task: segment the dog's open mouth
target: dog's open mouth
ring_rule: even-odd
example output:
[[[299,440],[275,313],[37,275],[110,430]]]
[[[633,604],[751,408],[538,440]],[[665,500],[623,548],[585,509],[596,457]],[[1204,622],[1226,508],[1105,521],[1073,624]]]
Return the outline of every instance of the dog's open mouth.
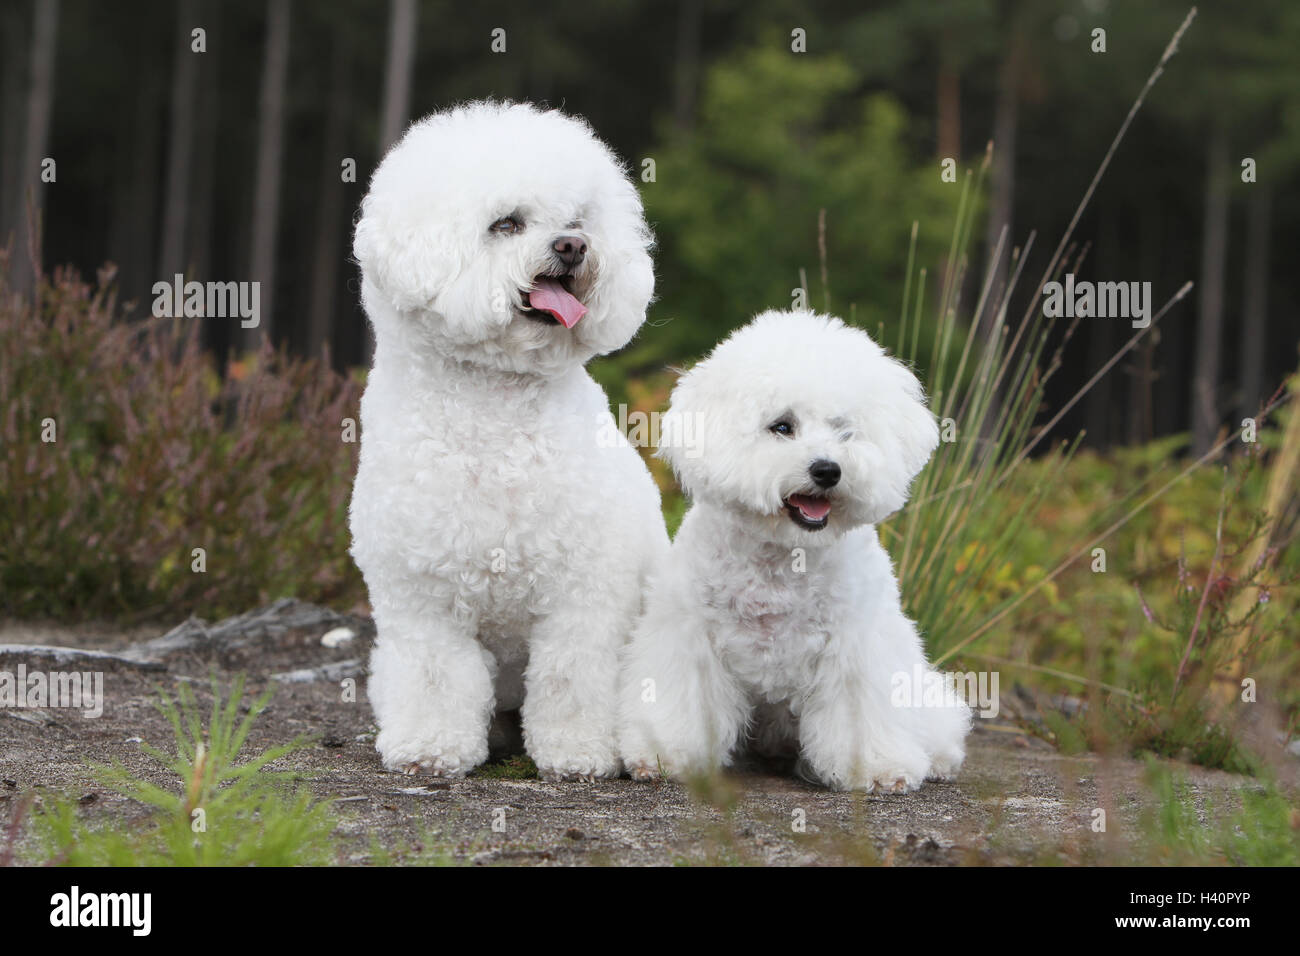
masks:
[[[827,498],[800,494],[792,494],[783,501],[792,521],[797,525],[808,530],[819,530],[826,527],[831,509],[831,503]]]
[[[569,275],[541,275],[534,277],[531,289],[523,292],[523,300],[527,308],[523,314],[529,318],[538,321],[562,324],[567,329],[572,329],[588,310],[576,296],[573,289],[573,277]]]

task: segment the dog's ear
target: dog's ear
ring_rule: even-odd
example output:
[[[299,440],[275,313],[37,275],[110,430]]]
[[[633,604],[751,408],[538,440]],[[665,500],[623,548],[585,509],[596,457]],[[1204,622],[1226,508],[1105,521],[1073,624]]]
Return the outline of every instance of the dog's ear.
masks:
[[[690,425],[699,422],[699,416],[687,408],[693,396],[689,372],[678,369],[679,379],[672,392],[668,409],[664,412],[661,421],[659,446],[654,455],[669,464],[681,485],[688,485],[684,471],[689,459],[698,456],[700,437]]]
[[[884,423],[892,433],[899,463],[905,471],[905,482],[910,483],[924,467],[939,443],[939,429],[935,416],[928,406],[923,387],[911,370],[904,363],[892,358],[887,358],[882,372],[906,399],[895,406],[891,406]]]
[[[447,281],[449,265],[447,257],[454,244],[440,238],[437,233],[443,227],[434,219],[426,218],[421,222],[390,200],[379,199],[371,193],[362,202],[362,214],[355,231],[353,253],[364,274],[397,310],[406,311],[429,308],[433,300]]]
[[[668,408],[661,421],[660,444],[656,454],[671,466],[682,490],[692,498],[718,490],[719,474],[709,471],[730,458],[728,428],[735,415],[730,396],[714,389],[715,382],[701,372],[707,360],[682,373],[672,391]],[[737,459],[734,466],[739,470],[743,463]]]

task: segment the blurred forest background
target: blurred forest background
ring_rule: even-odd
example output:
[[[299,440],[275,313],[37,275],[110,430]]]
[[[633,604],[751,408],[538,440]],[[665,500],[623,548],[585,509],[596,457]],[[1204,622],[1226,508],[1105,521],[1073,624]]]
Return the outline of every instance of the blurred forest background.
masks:
[[[231,0],[6,0],[0,85],[0,236],[15,236],[24,263],[27,196],[43,216],[43,265],[72,264],[87,276],[111,260],[120,297],[147,314],[152,284],[182,271],[188,280],[261,280],[262,328],[243,334],[235,320],[203,320],[201,343],[223,360],[265,334],[299,355],[329,354],[339,370],[367,363],[368,335],[350,255],[351,221],[374,165],[410,119],[463,99],[489,96],[540,101],[585,115],[639,175],[644,158],[655,159],[656,179],[640,184],[657,238],[658,300],[634,348],[596,369],[616,400],[627,398],[627,381],[697,356],[758,309],[786,306],[804,268],[818,309],[826,306],[820,283],[818,214],[823,208],[830,307],[889,339],[898,322],[911,222],[920,221],[917,262],[929,264],[934,297],[964,176],[995,142],[964,295],[971,298],[1004,223],[1015,247],[1039,231],[1024,274],[1036,278],[1138,90],[1188,8],[1186,3],[1101,0],[941,0],[929,3],[696,0],[578,4]],[[1152,282],[1156,307],[1190,279],[1196,292],[1059,423],[1099,448],[1192,431],[1196,450],[1209,448],[1215,429],[1254,412],[1296,364],[1297,324],[1290,261],[1300,220],[1300,5],[1289,0],[1207,3],[1122,146],[1076,234],[1091,245],[1079,278]],[[1073,393],[1132,333],[1125,321],[1082,322],[1066,364],[1048,389],[1048,407]],[[958,183],[941,181],[940,160],[958,160]],[[57,181],[41,183],[42,158],[56,159]],[[791,53],[791,30],[805,30],[807,53]],[[1241,161],[1255,159],[1257,182],[1242,183]],[[356,160],[356,182],[341,181],[343,159]],[[206,53],[192,52],[194,27],[205,30]],[[1013,311],[1034,295],[1033,281],[1022,283]],[[1106,52],[1093,52],[1095,28],[1106,30]],[[505,30],[505,51],[492,52],[494,29]],[[17,268],[12,283],[21,291],[31,272]]]
[[[1096,281],[1151,282],[1153,311],[1194,285],[1140,340],[1126,318],[1047,321],[1036,289],[1115,135],[1189,10],[1184,0],[935,0],[929,3],[765,0],[635,0],[579,5],[273,0],[4,0],[0,20],[0,614],[13,619],[163,624],[238,614],[285,595],[366,614],[365,587],[348,554],[347,506],[358,450],[355,419],[370,346],[350,252],[352,221],[372,169],[411,119],[466,98],[534,99],[585,115],[630,165],[657,234],[658,299],[633,345],[592,365],[613,401],[647,413],[664,408],[674,373],[760,309],[792,306],[792,290],[870,330],[917,367],[937,411],[959,424],[918,479],[907,507],[879,528],[934,661],[1005,670],[1050,699],[1024,726],[1063,748],[1164,753],[1241,771],[1300,733],[1300,412],[1293,266],[1300,207],[1300,2],[1204,3],[1118,147],[1057,271]],[[242,331],[238,318],[150,319],[154,282],[260,282],[261,327]],[[686,505],[663,463],[650,459],[673,530]],[[1245,678],[1261,687],[1261,708],[1239,707]],[[1277,395],[1257,434],[1241,424]]]

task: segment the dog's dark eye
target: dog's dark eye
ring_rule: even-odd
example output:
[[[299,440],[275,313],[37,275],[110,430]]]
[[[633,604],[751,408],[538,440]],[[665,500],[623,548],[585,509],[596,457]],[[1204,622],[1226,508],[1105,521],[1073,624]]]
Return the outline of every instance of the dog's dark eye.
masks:
[[[773,433],[785,437],[793,437],[795,430],[794,424],[790,421],[785,419],[781,419],[769,426],[768,430]]]
[[[506,216],[492,223],[489,229],[490,232],[502,234],[514,234],[522,231],[524,227],[523,222],[518,218],[514,216]]]

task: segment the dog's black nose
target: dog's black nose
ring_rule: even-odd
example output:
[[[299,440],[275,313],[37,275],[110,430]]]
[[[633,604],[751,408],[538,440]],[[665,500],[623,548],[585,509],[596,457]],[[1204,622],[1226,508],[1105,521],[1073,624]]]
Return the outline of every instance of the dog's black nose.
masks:
[[[552,245],[553,251],[566,265],[572,268],[581,264],[587,251],[587,245],[580,237],[571,235],[564,235],[556,238]]]
[[[822,459],[813,462],[809,469],[809,473],[816,484],[823,488],[832,488],[840,481],[841,471],[839,464],[829,460]]]

